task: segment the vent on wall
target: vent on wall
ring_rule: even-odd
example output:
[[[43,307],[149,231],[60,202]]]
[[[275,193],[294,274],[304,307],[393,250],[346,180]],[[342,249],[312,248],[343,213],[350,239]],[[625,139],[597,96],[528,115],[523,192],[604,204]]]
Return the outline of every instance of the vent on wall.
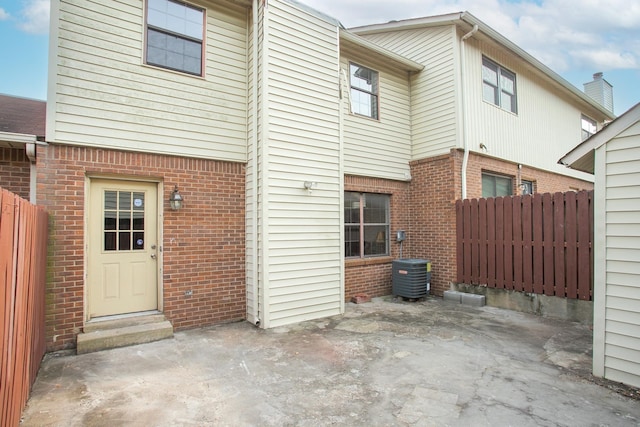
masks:
[[[413,299],[424,297],[428,295],[430,289],[431,271],[431,262],[421,259],[401,259],[399,260],[394,260],[392,264],[392,294],[398,296]]]

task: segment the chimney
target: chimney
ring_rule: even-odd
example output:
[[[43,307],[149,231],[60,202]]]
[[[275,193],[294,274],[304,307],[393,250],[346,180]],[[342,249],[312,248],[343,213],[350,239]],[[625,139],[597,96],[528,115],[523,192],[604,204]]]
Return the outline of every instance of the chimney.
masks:
[[[603,77],[603,72],[598,72],[593,75],[593,81],[584,84],[584,93],[600,104],[606,109],[612,113],[614,112],[613,101],[613,87]]]

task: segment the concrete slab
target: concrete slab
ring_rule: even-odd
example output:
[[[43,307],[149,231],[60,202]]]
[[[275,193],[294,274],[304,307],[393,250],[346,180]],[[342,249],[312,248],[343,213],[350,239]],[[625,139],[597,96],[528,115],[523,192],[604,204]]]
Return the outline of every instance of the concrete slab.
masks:
[[[174,339],[81,355],[51,354],[45,358],[23,417],[22,426],[285,426],[432,426],[508,425],[527,426],[627,426],[640,424],[640,405],[632,389],[620,394],[616,385],[590,377],[591,332],[588,326],[495,308],[455,304],[432,297],[423,301],[407,302],[392,298],[374,299],[370,304],[347,304],[346,314],[263,331],[245,322],[175,333]]]

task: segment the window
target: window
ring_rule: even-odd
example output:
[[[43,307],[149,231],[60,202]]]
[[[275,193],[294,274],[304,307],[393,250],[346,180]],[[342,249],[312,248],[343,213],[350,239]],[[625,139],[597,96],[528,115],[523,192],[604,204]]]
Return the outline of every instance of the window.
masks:
[[[383,256],[389,254],[389,196],[380,194],[349,192],[345,192],[344,202],[345,224],[345,257],[356,257]]]
[[[582,142],[597,132],[597,126],[595,121],[584,115],[583,114],[581,120],[582,132],[581,136]]]
[[[520,186],[521,194],[524,195],[529,195],[533,194],[534,190],[534,186],[533,181],[522,180]]]
[[[512,195],[512,178],[507,176],[495,175],[487,173],[482,173],[482,197],[484,198],[506,196]]]
[[[152,65],[196,75],[202,75],[203,42],[204,22],[204,10],[179,1],[169,0],[148,0],[146,47],[146,63]]]
[[[104,198],[103,221],[104,227],[103,231],[104,241],[103,246],[105,251],[121,251],[144,250],[145,228],[145,224],[144,220],[145,216],[145,194],[141,192],[117,191],[104,191]]]
[[[483,89],[483,98],[484,100],[513,113],[517,113],[516,86],[516,79],[515,74],[503,68],[487,58],[483,57],[482,67]]]
[[[378,72],[356,64],[350,63],[350,73],[351,97],[352,111],[357,114],[369,117],[374,119],[378,119]]]

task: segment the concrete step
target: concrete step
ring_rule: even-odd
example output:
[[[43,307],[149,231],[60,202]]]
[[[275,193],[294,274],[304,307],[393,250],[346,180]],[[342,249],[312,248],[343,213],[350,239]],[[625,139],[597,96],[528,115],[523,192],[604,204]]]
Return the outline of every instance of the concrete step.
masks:
[[[84,332],[77,336],[76,350],[77,354],[82,354],[138,344],[151,342],[173,337],[173,328],[170,322],[161,314],[152,314],[148,315],[128,317],[110,320],[90,322],[85,325]]]

